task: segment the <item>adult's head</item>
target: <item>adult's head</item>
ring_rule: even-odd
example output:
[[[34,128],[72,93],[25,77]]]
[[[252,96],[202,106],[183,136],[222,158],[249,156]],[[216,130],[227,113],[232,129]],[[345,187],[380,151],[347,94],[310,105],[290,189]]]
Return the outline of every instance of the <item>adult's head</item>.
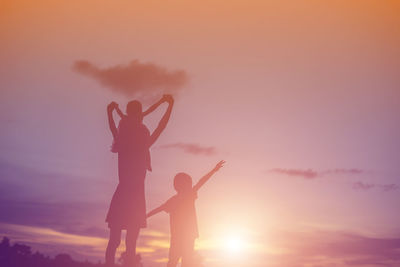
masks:
[[[140,122],[142,122],[143,118],[142,111],[142,105],[139,101],[135,100],[131,100],[133,101],[128,102],[126,109],[126,114],[127,112],[128,117],[136,120]]]

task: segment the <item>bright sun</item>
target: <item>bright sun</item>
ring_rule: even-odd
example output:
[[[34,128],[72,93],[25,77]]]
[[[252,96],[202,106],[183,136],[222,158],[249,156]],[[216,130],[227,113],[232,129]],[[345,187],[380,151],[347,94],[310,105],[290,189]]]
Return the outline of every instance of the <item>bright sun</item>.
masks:
[[[226,237],[225,246],[226,250],[231,253],[238,253],[243,251],[244,247],[244,243],[242,239],[238,236],[232,236],[227,238]]]

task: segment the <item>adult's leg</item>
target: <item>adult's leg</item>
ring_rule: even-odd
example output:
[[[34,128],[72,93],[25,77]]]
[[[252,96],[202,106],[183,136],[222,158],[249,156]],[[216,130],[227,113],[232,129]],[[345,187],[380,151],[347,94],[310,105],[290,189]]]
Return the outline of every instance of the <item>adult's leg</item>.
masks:
[[[115,262],[115,258],[116,250],[120,244],[121,240],[121,229],[117,228],[110,228],[110,235],[108,245],[107,245],[105,258],[106,266],[109,267],[114,266]]]
[[[171,239],[169,253],[169,259],[167,265],[167,267],[176,267],[178,263],[181,256],[181,246],[179,246],[179,242],[175,242],[177,241],[173,239]]]
[[[127,230],[126,241],[125,239],[126,247],[126,255],[127,263],[132,265],[135,263],[136,257],[136,246],[139,233],[140,229],[139,227],[135,227]]]

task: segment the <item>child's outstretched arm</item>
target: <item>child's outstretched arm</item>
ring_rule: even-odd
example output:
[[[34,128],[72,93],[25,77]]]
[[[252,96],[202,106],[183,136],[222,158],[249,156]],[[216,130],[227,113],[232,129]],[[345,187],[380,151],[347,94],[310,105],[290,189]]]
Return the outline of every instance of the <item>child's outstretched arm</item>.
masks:
[[[149,114],[159,107],[165,100],[165,96],[167,95],[163,95],[163,97],[158,101],[147,109],[147,110],[142,113],[143,117]]]
[[[216,172],[222,167],[225,162],[224,160],[221,160],[211,171],[201,178],[193,188],[194,191],[198,191],[212,176],[212,175]]]
[[[147,218],[152,216],[156,214],[165,210],[165,204],[164,204],[160,206],[159,207],[154,209],[148,213],[147,214],[146,216]]]

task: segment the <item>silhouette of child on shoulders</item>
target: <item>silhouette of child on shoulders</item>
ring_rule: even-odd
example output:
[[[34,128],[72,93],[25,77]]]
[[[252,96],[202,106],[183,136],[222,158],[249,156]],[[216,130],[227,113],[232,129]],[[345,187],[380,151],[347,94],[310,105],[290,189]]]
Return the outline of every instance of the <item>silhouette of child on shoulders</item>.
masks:
[[[162,98],[157,102],[144,111],[141,116],[142,118],[148,115],[154,111],[165,101],[172,101],[172,96],[170,95],[164,94]],[[118,103],[117,103],[113,101],[109,105],[109,109],[113,110],[114,109],[117,113],[121,119],[121,122],[127,119],[129,115],[124,114],[120,109]],[[117,138],[117,134],[116,133],[114,134],[113,132],[114,139],[111,148],[111,152],[116,153],[118,152]]]
[[[192,266],[195,239],[198,238],[198,234],[197,219],[195,207],[195,201],[197,198],[197,192],[211,177],[215,173],[222,167],[225,161],[221,160],[213,169],[199,180],[196,185],[192,187],[192,178],[187,174],[182,172],[177,174],[174,179],[174,187],[177,193],[162,205],[148,213],[147,217],[152,216],[162,211],[169,213],[170,217],[170,232],[171,236],[170,241],[169,259],[167,267],[175,267],[178,263],[180,258],[182,258],[182,267],[188,266]]]

